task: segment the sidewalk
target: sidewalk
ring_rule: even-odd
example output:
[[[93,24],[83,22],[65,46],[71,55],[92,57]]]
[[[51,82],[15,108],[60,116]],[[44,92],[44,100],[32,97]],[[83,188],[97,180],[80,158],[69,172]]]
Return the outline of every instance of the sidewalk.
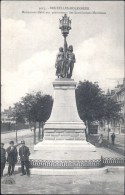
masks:
[[[112,145],[112,144],[109,138],[109,142],[107,139],[107,134],[105,133],[103,134],[102,132],[103,136],[103,143],[101,147],[99,146],[98,141],[99,134],[91,135],[93,134],[89,135],[89,142],[96,146],[97,150],[98,151],[102,153],[102,156],[107,157],[111,157],[109,156],[114,157],[112,156],[117,157],[123,157],[125,155],[124,144],[124,137],[122,137],[121,141],[120,139],[119,141],[117,137],[117,142],[116,141],[114,145]],[[110,138],[110,135],[109,136]]]

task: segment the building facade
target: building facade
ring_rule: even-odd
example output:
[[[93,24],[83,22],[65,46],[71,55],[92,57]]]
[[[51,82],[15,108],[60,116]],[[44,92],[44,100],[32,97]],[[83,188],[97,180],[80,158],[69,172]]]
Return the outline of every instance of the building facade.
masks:
[[[114,132],[123,133],[125,134],[125,77],[123,80],[123,84],[117,85],[114,90],[111,90],[110,95],[110,97],[114,99],[116,101],[121,105],[121,111],[119,113],[119,118],[113,120],[111,124],[111,128]]]
[[[9,109],[4,109],[3,113],[2,111],[1,114],[1,122],[4,123],[16,123],[16,122],[12,116],[12,114],[13,110],[10,106]]]

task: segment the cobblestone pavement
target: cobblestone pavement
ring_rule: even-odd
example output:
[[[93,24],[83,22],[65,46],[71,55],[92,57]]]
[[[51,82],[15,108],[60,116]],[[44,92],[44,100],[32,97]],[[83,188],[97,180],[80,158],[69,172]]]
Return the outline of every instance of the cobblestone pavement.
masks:
[[[103,173],[95,176],[94,174],[86,174],[83,176],[77,176],[79,175],[73,176],[47,176],[31,175],[30,177],[24,176],[23,177],[18,174],[14,176],[13,177],[16,183],[17,184],[2,184],[1,186],[1,190],[2,194],[84,194],[89,195],[87,194],[106,195],[111,195],[109,194],[116,195],[123,195],[124,193],[124,173],[120,171],[111,171],[113,172]],[[2,181],[6,178],[4,177],[3,176]]]

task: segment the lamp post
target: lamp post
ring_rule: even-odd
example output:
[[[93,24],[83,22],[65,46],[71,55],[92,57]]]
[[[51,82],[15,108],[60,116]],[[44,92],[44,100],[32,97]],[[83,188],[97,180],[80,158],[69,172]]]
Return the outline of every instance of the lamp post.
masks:
[[[69,32],[70,29],[71,31],[71,19],[70,21],[69,16],[68,18],[66,14],[61,18],[63,19],[59,19],[60,23],[59,24],[59,29],[61,29],[62,34],[64,38],[64,59],[66,59],[67,45],[66,37],[68,36]]]

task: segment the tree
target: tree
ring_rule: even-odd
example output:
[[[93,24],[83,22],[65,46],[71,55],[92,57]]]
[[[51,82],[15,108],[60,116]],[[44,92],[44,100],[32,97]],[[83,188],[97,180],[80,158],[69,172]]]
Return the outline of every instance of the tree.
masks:
[[[121,110],[121,105],[117,102],[111,98],[109,97],[110,98],[105,97],[104,108],[104,116],[103,118],[106,122],[107,120],[108,128],[108,141],[109,139],[109,125],[112,120],[116,118],[119,119],[120,116],[119,113]]]
[[[25,115],[24,108],[21,102],[18,102],[14,104],[14,108],[12,113],[12,117],[15,119],[16,123],[20,122],[21,123],[25,123],[25,118],[24,113]]]
[[[26,119],[30,124],[33,123],[34,125],[34,143],[36,142],[35,137],[36,139],[36,122],[39,122],[39,140],[40,138],[40,132],[41,122],[43,128],[43,124],[47,121],[50,116],[52,108],[53,102],[52,96],[44,94],[39,91],[39,92],[28,93],[25,97],[22,97],[20,102],[15,104],[14,109],[14,114],[15,116],[18,120],[22,118],[22,119]]]
[[[49,95],[45,95],[40,93],[42,92],[37,92],[35,95],[35,100],[36,100],[35,104],[33,108],[33,112],[35,113],[36,121],[39,122],[39,141],[41,136],[40,130],[41,126],[42,123],[42,134],[43,132],[43,126],[45,122],[49,119],[51,113],[53,102],[53,100],[51,96]]]
[[[84,80],[86,81],[82,82],[80,81],[76,89],[76,102],[78,110],[79,115],[81,119],[82,120],[86,123],[84,124],[88,127],[88,131],[89,130],[91,123],[95,121],[101,121],[106,120],[108,124],[113,118],[117,118],[119,117],[119,113],[121,106],[116,102],[112,99],[107,97],[99,86],[97,82],[94,82],[94,83]]]
[[[10,114],[11,118],[12,116],[15,122],[14,124],[15,128],[14,128],[16,132],[16,142],[18,142],[17,129],[17,123],[25,123],[24,113],[24,109],[21,103],[22,102],[17,102],[19,103],[15,103],[14,108],[13,110],[12,108],[12,112]]]
[[[103,92],[99,87],[98,83],[97,82],[93,83],[85,80],[86,81],[82,82],[80,81],[76,89],[76,101],[79,115],[81,119],[82,120],[83,120],[88,127],[88,131],[90,126],[93,121],[100,121],[103,116],[103,110],[104,96]]]

